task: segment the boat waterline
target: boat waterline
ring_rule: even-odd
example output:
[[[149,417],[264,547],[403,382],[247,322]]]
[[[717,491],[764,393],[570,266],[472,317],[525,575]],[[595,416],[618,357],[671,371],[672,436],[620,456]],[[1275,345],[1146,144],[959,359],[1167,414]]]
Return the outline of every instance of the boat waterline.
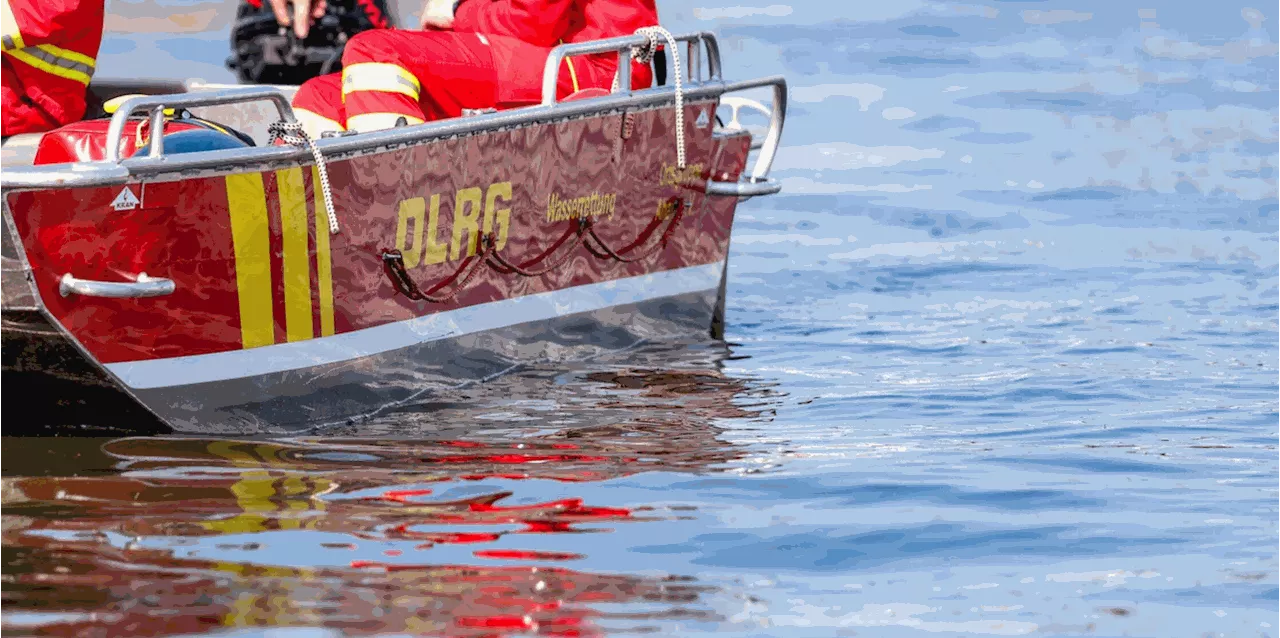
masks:
[[[718,285],[724,266],[723,261],[578,286],[454,309],[322,338],[269,345],[257,348],[169,358],[105,364],[106,368],[131,389],[150,389],[221,381],[301,369],[375,355],[445,339],[617,306],[714,289]]]

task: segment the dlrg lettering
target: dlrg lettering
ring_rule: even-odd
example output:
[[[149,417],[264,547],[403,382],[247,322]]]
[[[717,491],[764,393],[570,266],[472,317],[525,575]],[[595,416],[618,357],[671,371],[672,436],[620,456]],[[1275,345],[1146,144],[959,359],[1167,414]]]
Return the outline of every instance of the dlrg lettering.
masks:
[[[420,264],[430,265],[459,260],[477,253],[480,233],[495,233],[495,250],[501,250],[507,242],[510,223],[512,188],[511,182],[496,182],[483,189],[476,187],[463,188],[455,192],[448,245],[440,242],[440,194],[431,194],[429,208],[425,197],[416,197],[400,202],[396,235],[396,248],[402,252],[405,268],[412,268]]]

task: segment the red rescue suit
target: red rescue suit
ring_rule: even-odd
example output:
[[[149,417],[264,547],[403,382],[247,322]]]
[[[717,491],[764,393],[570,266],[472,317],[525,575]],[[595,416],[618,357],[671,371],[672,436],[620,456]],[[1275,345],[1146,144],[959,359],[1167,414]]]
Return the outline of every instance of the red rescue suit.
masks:
[[[48,131],[81,119],[85,114],[87,87],[94,72],[104,27],[104,0],[0,0],[3,51],[0,83],[3,136]]]
[[[540,102],[543,67],[552,47],[559,44],[630,35],[640,28],[659,24],[654,0],[463,0],[456,13],[452,31],[369,31],[356,35],[345,47],[341,80],[336,74],[307,82],[293,99],[298,116],[313,134],[318,130],[374,130],[391,127],[401,117],[411,124],[461,115],[462,109],[508,108]],[[557,93],[562,97],[584,88],[610,88],[616,75],[616,53],[569,58],[560,68]],[[650,86],[652,79],[648,65],[633,62],[632,84],[635,89]]]
[[[491,39],[491,49],[499,77],[497,96],[499,104],[527,104],[541,101],[541,82],[545,61],[550,49],[560,43],[573,43],[631,35],[639,28],[659,25],[655,0],[466,0],[458,7],[453,28],[454,32],[467,32],[508,37],[547,50],[536,55],[527,47],[507,38]],[[614,52],[573,58],[562,65],[559,91],[564,95],[583,88],[610,88],[616,71],[617,56]],[[651,82],[649,66],[634,62],[632,87],[648,87]]]

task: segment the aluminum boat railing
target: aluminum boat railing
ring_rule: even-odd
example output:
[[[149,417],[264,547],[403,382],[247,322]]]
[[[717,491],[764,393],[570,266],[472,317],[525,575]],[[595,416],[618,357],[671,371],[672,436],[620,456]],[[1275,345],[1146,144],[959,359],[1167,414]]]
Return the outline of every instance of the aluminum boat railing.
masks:
[[[267,146],[166,155],[161,135],[157,136],[147,155],[121,159],[120,140],[129,117],[138,112],[147,112],[154,130],[159,130],[166,109],[208,107],[260,101],[272,101],[283,122],[296,121],[287,95],[276,87],[251,87],[136,97],[124,100],[113,114],[108,130],[105,161],[10,167],[0,172],[0,187],[6,192],[55,188],[99,187],[143,181],[166,181],[309,164],[313,157],[308,149],[291,146]],[[587,42],[558,45],[549,55],[543,80],[543,103],[539,105],[360,134],[343,135],[315,141],[327,162],[421,144],[432,140],[469,135],[609,112],[661,106],[675,103],[675,89],[672,85],[636,90],[630,89],[630,64],[620,64],[620,86],[605,96],[564,102],[555,100],[555,86],[560,62],[571,56],[616,52],[621,60],[629,60],[632,48],[648,44],[648,37],[638,35]],[[723,81],[718,41],[709,31],[678,35],[674,39],[687,45],[685,68],[689,82],[682,87],[684,100],[718,99],[726,94],[760,88],[771,88],[773,95],[769,126],[750,174],[736,182],[708,181],[706,191],[709,195],[747,197],[777,193],[782,185],[767,176],[777,153],[786,114],[787,84],[782,75],[736,82]]]

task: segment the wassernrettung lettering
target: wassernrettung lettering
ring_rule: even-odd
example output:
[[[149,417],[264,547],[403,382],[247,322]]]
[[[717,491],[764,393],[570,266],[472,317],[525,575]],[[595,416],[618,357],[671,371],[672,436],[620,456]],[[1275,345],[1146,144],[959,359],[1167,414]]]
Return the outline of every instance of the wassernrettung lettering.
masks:
[[[612,217],[615,210],[616,194],[603,195],[593,192],[591,195],[568,199],[561,199],[556,193],[551,193],[548,197],[546,217],[547,221],[552,222],[566,221],[572,219],[584,219],[588,217]]]

